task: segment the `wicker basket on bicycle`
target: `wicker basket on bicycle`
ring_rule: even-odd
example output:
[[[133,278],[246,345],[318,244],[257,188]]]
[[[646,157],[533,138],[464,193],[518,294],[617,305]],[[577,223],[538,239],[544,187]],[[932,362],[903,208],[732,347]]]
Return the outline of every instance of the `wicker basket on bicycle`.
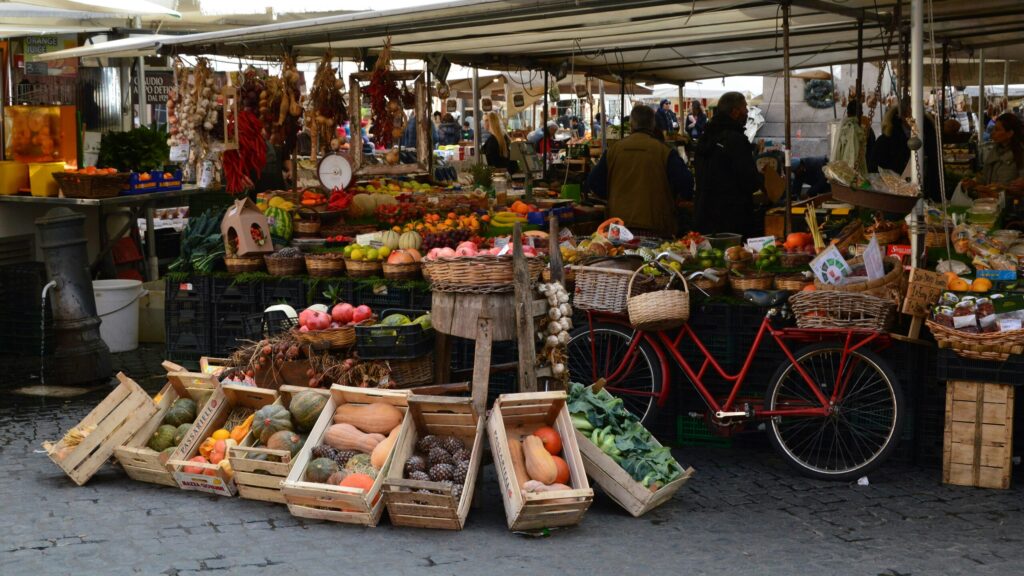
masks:
[[[932,333],[939,347],[950,349],[959,356],[970,359],[992,361],[1005,361],[1012,355],[1024,353],[1024,329],[989,333],[967,333],[935,322],[927,319],[926,324]]]
[[[709,295],[714,295],[722,293],[728,285],[729,281],[728,277],[729,273],[728,269],[724,268],[716,268],[712,270],[716,276],[713,280],[711,276],[700,275],[689,282],[696,288]]]
[[[578,309],[621,314],[627,312],[627,298],[629,294],[629,284],[633,274],[633,269],[624,269],[602,266],[573,266],[575,281],[573,307]],[[631,291],[635,295],[658,290],[666,285],[668,279],[644,276],[637,279]]]
[[[883,260],[885,275],[879,279],[840,285],[827,284],[816,279],[815,286],[818,291],[835,291],[848,294],[853,293],[861,293],[891,300],[899,303],[902,299],[904,271],[902,263],[898,257],[888,257]],[[850,267],[854,268],[863,264],[863,257],[856,257],[849,262]]]
[[[675,328],[684,324],[689,319],[690,309],[690,297],[688,284],[683,276],[676,271],[668,269],[672,274],[664,289],[638,294],[632,292],[635,278],[641,273],[642,268],[632,273],[627,288],[627,306],[630,322],[637,330],[652,331],[660,331]],[[682,284],[682,290],[673,288],[672,284],[677,278]]]
[[[798,328],[816,328],[863,329],[879,331],[887,331],[896,320],[896,307],[893,301],[861,293],[851,293],[832,291],[803,291],[790,296],[789,302],[795,316]]]

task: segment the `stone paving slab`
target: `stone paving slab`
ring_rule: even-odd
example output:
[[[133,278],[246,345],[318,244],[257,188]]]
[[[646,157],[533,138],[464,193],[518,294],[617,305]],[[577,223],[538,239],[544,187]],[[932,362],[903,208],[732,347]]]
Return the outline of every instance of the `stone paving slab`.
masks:
[[[508,533],[492,466],[484,467],[480,507],[472,509],[465,531],[457,533],[391,527],[386,518],[377,529],[292,518],[284,506],[194,493],[132,481],[113,464],[106,467],[85,487],[77,487],[38,449],[42,440],[55,439],[97,404],[102,394],[68,401],[0,396],[0,507],[7,524],[0,534],[0,574],[140,574],[185,575],[200,573],[309,575],[314,573],[413,574],[796,574],[892,576],[1024,574],[1024,518],[1021,482],[1006,492],[941,485],[938,470],[895,463],[872,475],[869,486],[811,480],[796,475],[774,455],[761,435],[740,436],[732,449],[675,449],[676,456],[698,472],[670,503],[634,520],[600,492],[582,524],[539,539]]]

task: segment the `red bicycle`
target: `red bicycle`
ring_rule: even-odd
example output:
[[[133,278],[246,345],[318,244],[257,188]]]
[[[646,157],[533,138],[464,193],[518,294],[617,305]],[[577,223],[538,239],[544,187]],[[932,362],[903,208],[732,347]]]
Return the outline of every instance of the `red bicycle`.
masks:
[[[893,371],[877,352],[889,344],[889,334],[865,330],[777,328],[771,322],[782,310],[772,307],[764,317],[739,373],[728,374],[687,324],[676,333],[635,331],[623,315],[587,311],[587,326],[578,326],[571,334],[567,352],[569,371],[577,378],[604,379],[608,391],[623,399],[624,405],[647,424],[657,409],[664,406],[672,383],[669,357],[678,365],[709,408],[709,418],[716,426],[725,427],[765,418],[770,441],[782,457],[806,476],[843,481],[858,478],[880,465],[896,448],[903,419],[903,394]],[[762,404],[739,396],[765,336],[773,338],[786,357],[772,376]],[[715,397],[704,384],[710,370],[732,385],[726,397]],[[695,370],[679,350],[685,337],[690,339],[704,358]],[[804,345],[793,353],[789,343]]]

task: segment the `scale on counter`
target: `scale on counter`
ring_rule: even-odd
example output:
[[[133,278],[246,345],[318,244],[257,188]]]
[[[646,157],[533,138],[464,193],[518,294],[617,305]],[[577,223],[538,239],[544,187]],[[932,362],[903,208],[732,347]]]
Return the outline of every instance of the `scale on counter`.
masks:
[[[327,190],[331,191],[337,189],[345,189],[351,181],[353,176],[353,171],[350,162],[345,156],[336,154],[326,156],[320,160],[317,169],[317,174],[321,183]]]
[[[526,173],[533,179],[542,179],[544,166],[533,145],[526,141],[512,142],[510,150],[510,159],[517,162],[521,171]]]

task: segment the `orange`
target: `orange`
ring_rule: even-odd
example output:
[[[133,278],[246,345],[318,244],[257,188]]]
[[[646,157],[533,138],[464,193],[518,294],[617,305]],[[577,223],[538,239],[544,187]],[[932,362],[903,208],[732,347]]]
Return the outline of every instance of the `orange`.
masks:
[[[816,291],[816,287],[815,284],[811,283],[806,285],[802,288],[802,291]]]
[[[952,271],[948,271],[943,274],[947,286],[954,280],[958,278],[957,274]]]
[[[947,288],[953,291],[966,291],[970,289],[970,284],[964,279],[958,277],[948,284]]]
[[[989,279],[985,278],[976,278],[971,285],[971,290],[977,292],[985,292],[989,291],[992,287],[992,283]]]

